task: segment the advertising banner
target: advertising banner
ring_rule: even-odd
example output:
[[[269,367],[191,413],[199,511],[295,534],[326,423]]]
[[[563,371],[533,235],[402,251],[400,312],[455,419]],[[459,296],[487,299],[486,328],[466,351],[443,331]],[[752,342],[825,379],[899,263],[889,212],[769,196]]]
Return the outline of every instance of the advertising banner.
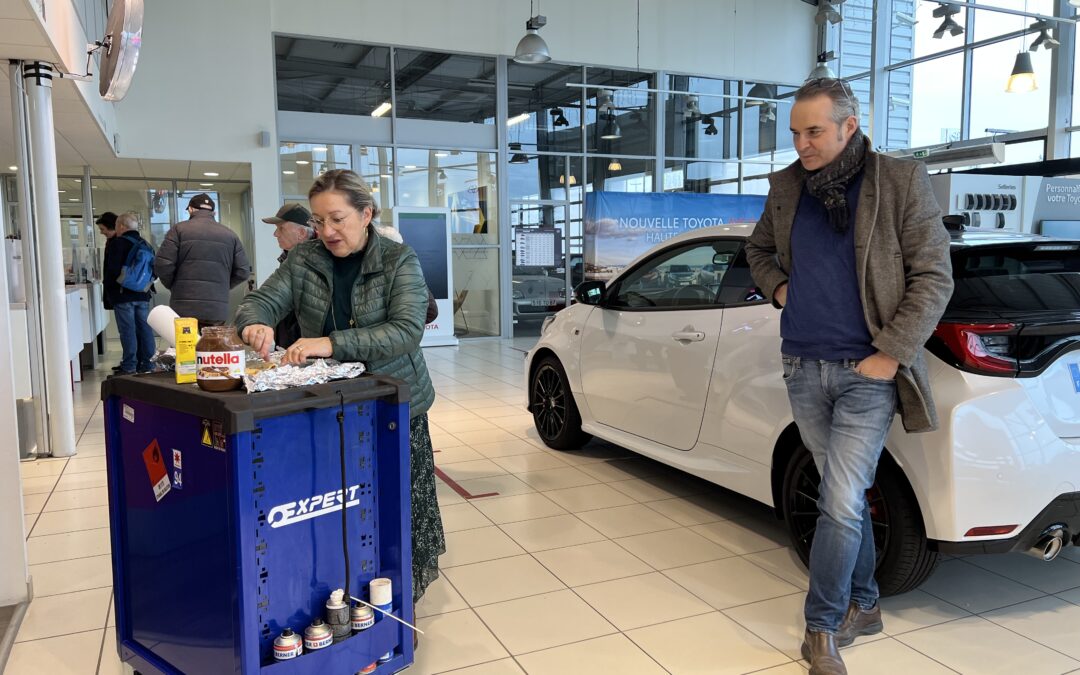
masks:
[[[585,200],[584,245],[585,279],[609,280],[641,254],[671,238],[687,232],[714,226],[757,222],[764,208],[765,197],[757,195],[734,195],[691,193],[620,193],[599,191],[588,193]]]
[[[428,286],[435,298],[439,310],[437,318],[425,327],[425,333],[421,343],[421,347],[457,345],[458,341],[454,334],[452,291],[453,285],[451,250],[450,210],[442,208],[400,207],[393,210],[393,225],[400,233],[405,243],[412,247],[416,252]]]

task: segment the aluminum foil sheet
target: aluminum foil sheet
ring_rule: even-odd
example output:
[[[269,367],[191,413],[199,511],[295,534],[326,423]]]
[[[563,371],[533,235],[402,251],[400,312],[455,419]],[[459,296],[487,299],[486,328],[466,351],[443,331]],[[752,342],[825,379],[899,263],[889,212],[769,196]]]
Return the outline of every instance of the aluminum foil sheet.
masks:
[[[329,359],[316,359],[305,365],[300,366],[290,365],[272,365],[259,370],[248,367],[244,380],[247,392],[256,392],[287,389],[293,387],[321,384],[331,381],[358,377],[367,370],[363,363],[342,363]],[[270,355],[271,365],[275,354],[283,354],[283,351]],[[280,355],[276,360],[280,363]]]

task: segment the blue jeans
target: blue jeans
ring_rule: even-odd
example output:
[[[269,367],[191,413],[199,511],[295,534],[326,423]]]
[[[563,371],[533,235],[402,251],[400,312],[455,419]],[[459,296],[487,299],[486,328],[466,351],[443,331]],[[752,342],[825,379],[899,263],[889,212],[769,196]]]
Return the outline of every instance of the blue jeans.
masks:
[[[819,516],[811,549],[809,567],[810,585],[804,608],[807,628],[813,631],[836,634],[851,601],[868,610],[876,604],[879,593],[875,578],[876,556],[870,513],[865,494],[874,482],[878,461],[896,410],[897,398],[895,381],[872,379],[857,372],[858,361],[817,361],[784,355],[784,377],[795,420],[804,443],[812,454],[821,478],[818,502]]]
[[[123,372],[147,371],[151,369],[151,360],[156,350],[154,334],[147,321],[150,305],[149,301],[128,301],[114,304],[114,311],[123,351],[123,357],[120,365]]]

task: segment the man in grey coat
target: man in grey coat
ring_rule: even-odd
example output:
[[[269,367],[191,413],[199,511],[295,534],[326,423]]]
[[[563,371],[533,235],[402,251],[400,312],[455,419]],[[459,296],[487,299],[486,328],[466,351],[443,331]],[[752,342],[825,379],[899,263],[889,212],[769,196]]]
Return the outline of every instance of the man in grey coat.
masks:
[[[848,85],[836,79],[809,80],[795,95],[790,125],[799,161],[770,176],[770,191],[761,218],[746,247],[752,273],[763,294],[783,310],[781,325],[783,371],[795,421],[821,475],[817,522],[809,562],[810,586],[805,605],[806,630],[802,651],[814,675],[847,673],[837,648],[883,629],[875,578],[876,555],[866,491],[873,484],[879,458],[898,407],[907,432],[931,431],[937,424],[922,348],[943,313],[952,291],[949,240],[923,164],[877,155],[859,128],[859,106]]]
[[[208,194],[202,193],[191,198],[187,208],[189,220],[176,224],[167,234],[156,255],[154,272],[171,294],[170,306],[179,316],[198,318],[200,326],[223,324],[229,317],[229,291],[249,278],[251,268],[242,244],[234,232],[214,219],[215,204]]]

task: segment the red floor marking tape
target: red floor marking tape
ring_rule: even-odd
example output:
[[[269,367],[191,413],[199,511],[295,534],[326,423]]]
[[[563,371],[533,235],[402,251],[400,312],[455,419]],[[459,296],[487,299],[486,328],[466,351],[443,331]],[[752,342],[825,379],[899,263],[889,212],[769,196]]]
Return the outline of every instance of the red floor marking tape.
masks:
[[[460,496],[468,500],[494,496],[498,496],[499,492],[495,492],[473,495],[467,490],[451,478],[437,466],[434,469],[436,475]]]

